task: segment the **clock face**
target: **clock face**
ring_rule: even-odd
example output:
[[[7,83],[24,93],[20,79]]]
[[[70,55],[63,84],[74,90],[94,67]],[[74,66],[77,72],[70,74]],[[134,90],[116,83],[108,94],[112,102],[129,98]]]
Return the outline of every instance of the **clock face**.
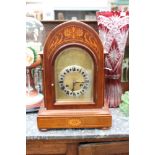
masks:
[[[80,96],[85,94],[89,87],[89,81],[90,83],[89,77],[87,71],[87,70],[80,66],[75,65],[71,65],[71,66],[66,67],[60,72],[59,77],[59,86],[60,88],[66,95],[71,96]]]
[[[92,58],[88,52],[83,48],[82,48],[74,46],[72,47],[68,47],[62,50],[57,56],[55,60],[54,67],[54,73],[55,73],[54,77],[55,89],[56,101],[58,104],[62,102],[74,103],[81,102],[91,102],[95,99],[93,98],[94,78],[94,62]]]

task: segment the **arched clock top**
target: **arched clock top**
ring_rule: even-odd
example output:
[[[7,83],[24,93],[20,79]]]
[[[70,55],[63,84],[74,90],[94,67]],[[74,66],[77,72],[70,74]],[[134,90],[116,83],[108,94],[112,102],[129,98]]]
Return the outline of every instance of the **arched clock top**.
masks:
[[[58,50],[58,48],[63,46],[64,45],[72,43],[76,43],[83,44],[89,48],[93,51],[94,51],[94,54],[97,55],[98,59],[103,59],[103,47],[100,39],[99,38],[97,33],[88,25],[82,22],[73,21],[69,21],[61,24],[54,29],[50,32],[47,38],[45,47],[44,48],[44,55],[48,61],[48,59],[54,54],[54,52]]]

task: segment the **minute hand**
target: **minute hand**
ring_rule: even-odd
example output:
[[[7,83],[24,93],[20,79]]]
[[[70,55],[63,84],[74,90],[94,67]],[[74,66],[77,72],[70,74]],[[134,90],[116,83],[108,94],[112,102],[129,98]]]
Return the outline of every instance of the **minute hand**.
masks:
[[[76,81],[75,83],[86,83],[84,82]]]

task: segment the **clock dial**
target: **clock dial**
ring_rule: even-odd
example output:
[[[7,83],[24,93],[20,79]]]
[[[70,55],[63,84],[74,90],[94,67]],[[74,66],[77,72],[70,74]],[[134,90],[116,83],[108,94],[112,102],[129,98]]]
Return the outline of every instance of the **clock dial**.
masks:
[[[68,47],[64,49],[60,52],[56,58],[54,66],[55,70],[55,82],[56,102],[69,102],[73,103],[80,102],[92,102],[93,100],[93,90],[94,84],[93,86],[94,74],[94,63],[92,58],[88,52],[83,48],[82,48],[74,46],[72,47]]]
[[[88,73],[87,72],[83,67],[75,65],[70,65],[72,66],[69,66],[65,68],[60,72],[59,79],[59,86],[60,88],[66,95],[71,96],[77,96],[84,95],[85,93],[88,89],[90,80],[89,79]]]

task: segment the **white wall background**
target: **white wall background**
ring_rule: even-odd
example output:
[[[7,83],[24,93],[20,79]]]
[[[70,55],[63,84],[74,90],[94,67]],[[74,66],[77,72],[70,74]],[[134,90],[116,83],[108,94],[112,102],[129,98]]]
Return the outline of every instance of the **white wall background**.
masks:
[[[110,1],[112,0],[27,0],[27,12],[29,12],[39,10],[43,12],[43,16],[45,20],[52,19],[54,19],[54,10],[110,10]],[[48,17],[47,18],[47,13],[50,16]]]
[[[109,1],[111,0],[27,0],[26,2],[32,3],[31,4],[31,9],[33,9],[37,8],[45,10],[48,9],[48,10],[50,9],[59,10],[63,9],[61,10],[100,10],[109,9],[110,7],[110,3]],[[30,6],[29,7],[30,9]]]
[[[102,9],[108,7],[108,0],[44,0],[43,2],[45,5],[46,7],[46,3],[48,7],[49,5],[49,4],[56,9],[71,10],[75,9],[78,10],[89,10]]]

